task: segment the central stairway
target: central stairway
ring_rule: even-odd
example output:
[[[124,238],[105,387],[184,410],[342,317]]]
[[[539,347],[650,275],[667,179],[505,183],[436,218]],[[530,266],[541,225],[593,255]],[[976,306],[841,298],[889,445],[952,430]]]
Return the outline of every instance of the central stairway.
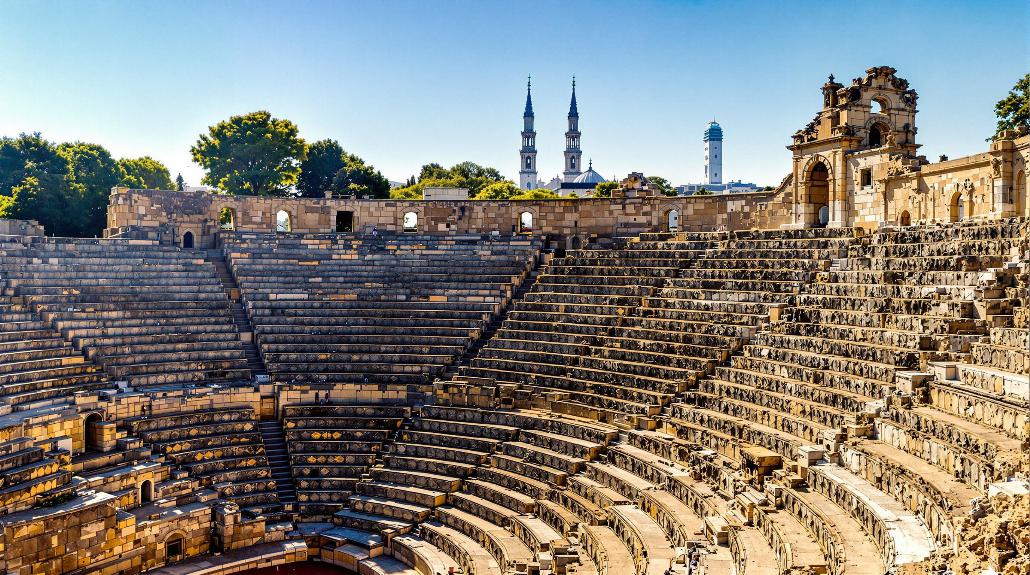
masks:
[[[235,327],[240,334],[246,356],[248,367],[251,371],[252,377],[267,376],[267,371],[254,339],[254,329],[241,300],[241,292],[235,279],[229,269],[223,251],[219,249],[214,249],[206,251],[206,259],[214,265],[225,292],[230,301],[230,309]]]
[[[279,501],[285,508],[290,509],[295,506],[297,497],[289,460],[289,455],[281,423],[277,420],[264,420],[259,422],[259,427],[269,467],[276,484],[276,490]]]

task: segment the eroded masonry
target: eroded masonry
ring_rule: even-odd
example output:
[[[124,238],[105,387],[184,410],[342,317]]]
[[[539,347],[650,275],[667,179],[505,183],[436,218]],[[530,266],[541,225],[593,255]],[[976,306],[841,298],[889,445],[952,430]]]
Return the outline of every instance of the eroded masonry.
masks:
[[[985,154],[934,164],[917,155],[914,91],[888,67],[878,67],[845,85],[829,80],[818,117],[793,137],[793,171],[774,192],[690,198],[656,197],[642,175],[628,177],[613,199],[524,202],[406,202],[238,198],[168,191],[114,189],[106,239],[46,238],[33,222],[0,221],[0,569],[11,574],[223,573],[308,560],[330,562],[366,575],[734,575],[1030,572],[1030,231],[1025,193],[1030,137],[998,139]]]

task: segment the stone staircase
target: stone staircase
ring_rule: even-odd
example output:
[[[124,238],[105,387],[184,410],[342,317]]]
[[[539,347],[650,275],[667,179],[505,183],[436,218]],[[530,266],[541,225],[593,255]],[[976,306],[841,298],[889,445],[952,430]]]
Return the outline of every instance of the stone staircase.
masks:
[[[521,284],[513,291],[511,296],[498,313],[494,315],[481,332],[480,337],[473,342],[466,351],[453,362],[444,372],[441,376],[443,380],[449,380],[458,373],[459,367],[478,356],[479,352],[494,336],[503,323],[510,310],[514,308],[516,302],[521,300],[526,294],[532,290],[545,264],[545,254],[542,253],[536,265],[526,276]]]
[[[289,456],[281,423],[277,420],[264,420],[259,422],[259,427],[269,467],[276,484],[276,490],[279,501],[287,509],[293,508],[297,500],[295,487],[289,461]]]
[[[230,301],[230,309],[234,324],[241,336],[248,366],[255,379],[267,375],[267,371],[254,338],[254,329],[241,299],[241,292],[235,279],[230,271],[223,251],[219,249],[214,249],[206,251],[206,259],[215,266],[216,272]]]

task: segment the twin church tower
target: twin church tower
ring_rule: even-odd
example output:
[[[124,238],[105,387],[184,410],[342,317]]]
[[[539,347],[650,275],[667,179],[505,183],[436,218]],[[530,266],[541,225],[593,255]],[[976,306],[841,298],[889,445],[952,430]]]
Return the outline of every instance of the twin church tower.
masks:
[[[535,189],[538,184],[536,134],[534,127],[534,115],[531,94],[531,77],[527,82],[527,94],[524,115],[524,128],[522,132],[522,146],[520,150],[520,189]],[[572,182],[582,173],[581,166],[580,131],[578,125],[579,120],[575,89],[575,79],[573,76],[571,101],[568,116],[568,128],[565,134],[566,142],[566,148],[564,152],[564,169],[563,176],[564,182]]]

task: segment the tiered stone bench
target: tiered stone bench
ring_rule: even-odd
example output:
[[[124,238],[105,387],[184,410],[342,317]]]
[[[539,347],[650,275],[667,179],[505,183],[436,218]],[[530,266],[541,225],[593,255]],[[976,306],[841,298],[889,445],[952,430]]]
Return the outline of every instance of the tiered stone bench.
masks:
[[[282,411],[285,438],[298,499],[298,510],[302,516],[310,520],[328,521],[338,511],[347,506],[359,480],[371,468],[386,442],[391,440],[403,421],[410,413],[410,408],[386,405],[351,405],[318,404],[314,405],[287,405]],[[355,527],[354,523],[339,523],[347,527]]]
[[[230,316],[229,302],[213,267],[198,254],[144,240],[100,240],[57,238],[35,238],[21,243],[3,242],[4,256],[0,261],[0,273],[5,278],[7,291],[33,307],[45,323],[54,328],[95,363],[100,364],[113,380],[124,380],[135,386],[174,385],[191,382],[249,380],[250,375],[240,337]]]
[[[196,479],[199,487],[207,487],[215,491],[220,497],[231,500],[256,514],[281,512],[276,492],[253,409],[236,409],[206,410],[130,417],[118,423],[125,442],[137,438],[177,468],[186,471],[189,477]],[[173,493],[177,484],[164,485],[159,483],[153,486],[155,500],[164,496],[162,490],[168,487]]]
[[[404,234],[373,237],[344,234],[308,235],[239,233],[225,237],[224,247],[248,309],[263,357],[273,381],[313,384],[328,383],[364,383],[402,385],[427,385],[463,354],[505,304],[535,264],[540,248],[539,240],[521,237],[497,239],[479,235],[430,235]]]

